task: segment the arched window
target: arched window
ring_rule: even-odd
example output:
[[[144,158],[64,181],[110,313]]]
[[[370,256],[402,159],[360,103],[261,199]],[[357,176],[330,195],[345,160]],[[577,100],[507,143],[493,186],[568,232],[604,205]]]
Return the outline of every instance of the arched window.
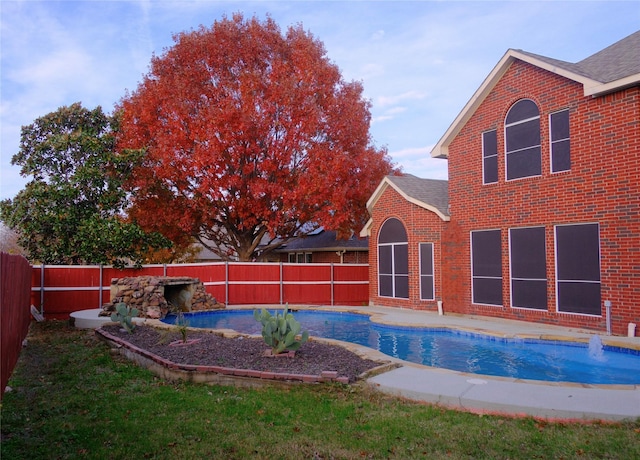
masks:
[[[397,218],[389,218],[381,227],[378,237],[378,259],[379,295],[383,297],[405,298],[409,298],[408,287],[408,240],[406,231],[402,223]]]
[[[508,112],[505,122],[506,172],[506,179],[510,180],[541,175],[541,151],[540,128],[540,115],[537,105],[532,100],[524,99],[515,103]]]

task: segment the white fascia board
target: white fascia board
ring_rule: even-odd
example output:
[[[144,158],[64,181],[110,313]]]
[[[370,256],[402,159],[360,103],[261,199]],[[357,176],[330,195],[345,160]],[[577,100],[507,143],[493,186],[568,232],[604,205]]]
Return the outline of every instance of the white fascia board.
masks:
[[[608,83],[603,83],[595,81],[592,81],[588,84],[584,84],[584,95],[597,97],[609,93],[621,90],[630,87],[640,85],[640,73],[639,73]]]
[[[449,221],[450,217],[445,215],[437,208],[427,203],[409,196],[387,177],[385,177],[367,202],[367,208],[372,215],[373,211],[373,207],[389,185],[406,200],[420,207],[433,212],[437,215],[444,221]]]
[[[624,86],[631,86],[640,82],[640,74],[635,75],[607,84],[597,81],[563,68],[512,49],[509,49],[494,68],[468,102],[432,150],[430,155],[434,158],[447,158],[449,145],[501,78],[515,59],[520,60],[584,85],[584,96],[595,95],[616,90]]]
[[[371,235],[371,229],[373,224],[373,220],[374,219],[370,218],[369,219],[365,225],[362,229],[359,234],[359,236],[363,238],[372,236]]]
[[[500,60],[473,95],[431,151],[432,158],[448,158],[448,146],[491,91],[495,85],[504,74],[514,59],[511,53],[514,50],[509,50]]]

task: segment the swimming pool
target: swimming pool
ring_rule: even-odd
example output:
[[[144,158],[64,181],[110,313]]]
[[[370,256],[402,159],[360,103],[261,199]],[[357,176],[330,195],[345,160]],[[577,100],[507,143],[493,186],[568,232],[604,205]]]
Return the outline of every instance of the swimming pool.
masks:
[[[640,351],[617,347],[601,346],[596,340],[589,345],[584,343],[533,339],[504,338],[444,328],[425,328],[382,325],[371,321],[368,315],[354,313],[301,310],[294,312],[295,318],[311,336],[335,339],[369,347],[390,356],[411,362],[463,372],[522,379],[593,384],[640,384]],[[243,333],[260,335],[261,325],[254,319],[252,310],[221,310],[212,312],[187,313],[183,315],[191,327],[218,329],[230,329]],[[169,316],[162,321],[171,324],[175,323],[176,316]]]

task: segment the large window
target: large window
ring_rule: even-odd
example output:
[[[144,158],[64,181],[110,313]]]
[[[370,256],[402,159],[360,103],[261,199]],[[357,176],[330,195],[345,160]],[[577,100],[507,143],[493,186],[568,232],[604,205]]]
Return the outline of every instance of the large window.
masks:
[[[565,225],[555,227],[556,247],[556,257],[557,301],[558,311],[594,315],[601,315],[600,247],[599,240],[599,226],[596,222],[589,224]]]
[[[547,309],[547,290],[545,236],[545,231],[544,227],[510,229],[510,240],[511,306],[518,307],[540,309]]]
[[[378,238],[378,265],[379,287],[379,295],[383,297],[409,298],[408,279],[408,242],[406,230],[403,225],[398,219],[390,218],[382,226]]]
[[[503,305],[502,294],[502,267],[501,244],[501,230],[487,230],[471,232],[472,293],[472,302],[476,304]]]
[[[420,251],[420,296],[421,300],[435,300],[434,266],[433,257],[433,243],[420,243],[419,247]]]
[[[571,166],[570,149],[569,116],[569,110],[564,110],[550,115],[551,162],[551,166],[552,172],[558,172],[570,170]]]
[[[540,117],[538,108],[532,100],[525,99],[519,101],[512,106],[507,115],[505,122],[506,172],[506,179],[510,180],[541,175]]]
[[[498,156],[497,143],[497,130],[492,130],[482,134],[483,164],[483,184],[497,183],[498,179],[498,164],[497,160]]]

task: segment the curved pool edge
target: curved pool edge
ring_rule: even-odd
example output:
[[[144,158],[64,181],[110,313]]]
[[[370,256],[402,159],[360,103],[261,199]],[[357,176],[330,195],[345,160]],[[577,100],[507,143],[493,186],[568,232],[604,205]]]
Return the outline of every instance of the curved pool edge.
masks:
[[[397,327],[449,330],[506,339],[535,340],[587,344],[593,336],[598,335],[605,346],[640,351],[640,337],[631,338],[618,336],[606,336],[593,331],[504,319],[452,314],[442,315],[429,311],[387,307],[288,305],[289,310],[294,312],[300,310],[321,311],[359,314],[369,316],[372,322],[382,325]],[[519,379],[510,377],[471,373],[429,366],[396,358],[363,345],[330,339],[315,337],[315,340],[333,341],[365,357],[391,360],[405,366],[450,371],[473,377],[492,379],[505,379],[512,381],[534,384],[576,386],[590,388],[619,389],[640,389],[640,384],[591,384],[585,383]],[[238,305],[225,308],[228,310],[253,310],[260,307],[269,310],[283,309],[284,305]],[[173,327],[159,320],[146,319],[147,323],[163,327]],[[245,335],[231,329],[216,329],[232,336],[236,334]]]
[[[366,383],[376,391],[418,402],[423,402],[475,413],[538,417],[548,419],[587,421],[626,421],[640,419],[640,385],[588,384],[527,380],[467,373],[417,364],[394,358],[365,346],[331,339],[313,339],[336,343],[364,357],[377,360],[386,359],[401,366],[367,378]],[[579,342],[588,342],[591,336],[600,335],[604,344],[624,348],[640,349],[640,341],[626,340],[617,337],[603,336],[591,331],[568,329],[564,331],[560,328],[512,321],[448,315],[441,316],[429,312],[383,307],[357,307],[289,306],[295,310],[319,310],[355,313],[369,315],[374,322],[396,326],[415,327],[442,327],[502,337],[548,339]],[[147,324],[163,327],[173,327],[158,320],[146,320]],[[228,310],[242,310],[259,308],[264,306],[234,306]],[[227,329],[222,331],[226,334],[246,335]],[[284,308],[277,305],[263,307],[269,309]],[[389,319],[390,314],[399,319]]]
[[[475,413],[497,415],[526,416],[556,420],[599,421],[632,421],[640,419],[640,387],[628,385],[623,388],[603,388],[603,386],[588,386],[573,384],[555,384],[548,382],[513,380],[460,373],[443,369],[427,369],[414,366],[404,366],[367,379],[367,383],[378,391],[415,401],[428,403]]]

